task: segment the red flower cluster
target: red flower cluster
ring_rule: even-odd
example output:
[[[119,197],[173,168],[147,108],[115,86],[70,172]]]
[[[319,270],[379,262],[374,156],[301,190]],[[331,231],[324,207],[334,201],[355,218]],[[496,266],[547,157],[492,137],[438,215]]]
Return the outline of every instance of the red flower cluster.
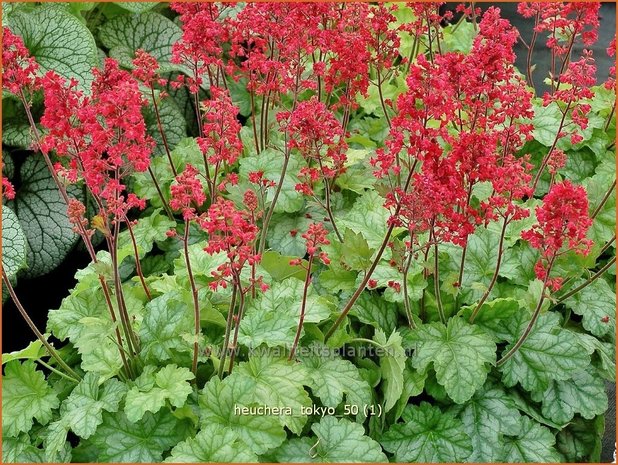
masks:
[[[499,9],[491,7],[485,12],[479,26],[479,33],[469,54],[449,53],[434,56],[433,63],[421,54],[411,66],[407,80],[408,90],[397,100],[398,114],[392,120],[392,128],[384,150],[378,150],[375,158],[371,160],[377,177],[387,177],[394,189],[387,194],[385,206],[393,212],[390,222],[407,227],[412,236],[430,229],[434,242],[446,241],[464,246],[477,225],[493,220],[498,215],[511,219],[527,214],[514,203],[529,193],[530,166],[526,158],[517,158],[516,153],[531,136],[532,128],[527,121],[532,117],[531,94],[513,66],[515,55],[512,49],[519,35],[506,20],[500,18]],[[492,183],[495,193],[478,207],[473,207],[471,197],[474,186],[483,181]]]
[[[326,105],[315,98],[299,103],[292,112],[280,112],[277,117],[281,124],[282,130],[288,133],[289,141],[289,148],[298,150],[307,161],[308,166],[301,169],[299,177],[303,182],[296,185],[296,189],[306,195],[313,195],[313,189],[316,183],[325,179],[334,179],[345,171],[346,154],[347,146],[345,141],[343,128],[332,112],[327,109]]]
[[[52,72],[47,73],[43,79],[45,110],[41,123],[48,131],[42,143],[42,149],[46,151],[54,150],[59,156],[68,158],[67,177],[72,183],[82,178],[93,195],[101,200],[100,207],[105,210],[99,213],[106,218],[111,214],[113,221],[121,221],[132,207],[144,208],[145,202],[132,194],[126,194],[122,178],[135,171],[140,172],[147,170],[154,145],[153,139],[148,135],[141,109],[147,103],[143,98],[137,81],[127,72],[119,69],[117,62],[112,59],[106,59],[103,70],[93,69],[92,95],[86,96],[76,88],[77,82],[73,80],[67,84],[64,79]]]
[[[202,183],[198,178],[199,174],[198,170],[190,164],[187,164],[183,172],[176,176],[175,183],[170,186],[171,197],[169,204],[172,209],[182,211],[185,221],[193,220],[196,216],[196,207],[200,207],[205,202],[206,198]]]
[[[536,208],[537,223],[530,229],[522,232],[522,238],[526,240],[535,248],[540,250],[541,258],[535,266],[535,273],[539,279],[546,279],[556,257],[570,250],[582,255],[587,255],[593,242],[585,237],[592,222],[588,213],[588,203],[586,191],[583,187],[574,185],[567,181],[554,185],[543,200],[543,205]],[[555,291],[562,286],[562,278],[549,278],[546,283]]]
[[[154,57],[140,48],[135,52],[135,56],[133,63],[134,68],[132,73],[135,78],[143,83],[147,86],[152,89],[156,84],[164,86],[167,82],[167,80],[163,79],[159,76],[159,64],[155,57]]]
[[[254,244],[258,233],[258,229],[247,212],[237,210],[233,202],[220,197],[208,210],[197,219],[198,223],[209,235],[208,243],[204,250],[211,255],[224,251],[229,259],[212,273],[216,280],[209,285],[214,291],[220,286],[226,289],[229,278],[239,279],[240,273],[245,264],[253,265],[260,261],[260,255],[255,253]]]
[[[238,108],[234,106],[228,91],[215,87],[210,87],[211,99],[203,102],[203,137],[198,138],[198,144],[209,164],[214,165],[216,173],[221,166],[233,165],[241,154],[243,146],[239,134],[242,126],[237,119]]]
[[[188,87],[191,93],[196,94],[203,83],[203,76],[208,75],[210,83],[214,83],[212,66],[221,65],[223,52],[222,45],[229,40],[226,29],[219,19],[222,10],[226,6],[218,6],[213,3],[183,2],[176,2],[171,4],[171,8],[180,14],[180,20],[183,26],[183,34],[181,40],[174,44],[172,50],[172,62],[186,65],[194,74],[187,79]]]
[[[311,223],[308,228],[308,229],[302,236],[305,240],[306,244],[307,254],[312,257],[317,256],[323,264],[327,265],[331,263],[327,253],[319,250],[321,245],[329,245],[330,241],[326,237],[328,232],[322,223]],[[294,259],[290,261],[290,265],[300,265],[303,261],[300,259]]]
[[[22,38],[12,33],[9,28],[3,26],[2,55],[2,77],[3,87],[13,93],[18,94],[23,91],[31,94],[36,89],[40,88],[39,67],[34,57],[30,57],[30,53],[24,44]]]
[[[544,3],[538,2],[520,2],[518,6],[518,12],[527,19],[538,15],[539,20],[535,27],[536,32],[549,33],[547,45],[556,55],[566,55],[570,53],[573,42],[577,37],[581,37],[583,44],[589,46],[595,43],[598,37],[599,15],[600,2],[569,2],[565,3],[559,2]]]
[[[7,200],[11,200],[15,198],[15,192],[14,187],[10,181],[6,178],[3,175],[1,184],[2,190],[2,196],[6,198]]]

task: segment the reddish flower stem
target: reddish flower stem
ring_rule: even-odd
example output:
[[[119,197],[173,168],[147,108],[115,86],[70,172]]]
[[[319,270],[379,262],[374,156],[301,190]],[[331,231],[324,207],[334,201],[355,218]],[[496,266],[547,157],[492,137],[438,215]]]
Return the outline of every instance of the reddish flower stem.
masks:
[[[394,222],[391,222],[388,228],[384,239],[371,266],[365,275],[363,280],[341,312],[339,316],[325,335],[325,342],[333,335],[335,331],[341,324],[363,291],[376,268],[390,240],[390,238],[394,229]],[[404,187],[404,191],[408,190],[417,161],[416,160],[408,174]],[[397,205],[393,217],[397,216],[402,206],[401,200]]]
[[[516,343],[501,359],[496,362],[496,366],[498,367],[502,365],[517,353],[519,349],[525,342],[529,336],[539,316],[545,297],[545,292],[548,286],[547,285],[552,267],[556,256],[554,255],[549,264],[546,276],[543,282],[543,286],[539,300],[532,317],[526,328]]]
[[[188,219],[185,222],[185,229],[183,237],[183,248],[189,280],[191,287],[194,311],[194,335],[195,339],[193,345],[192,373],[195,375],[194,382],[197,378],[197,370],[198,360],[199,342],[198,340],[201,332],[200,319],[200,311],[198,297],[198,292],[192,270],[189,254],[188,246],[190,225]]]
[[[42,155],[50,173],[65,203],[68,208],[69,202],[69,197],[65,187],[60,181],[54,168],[49,156],[41,147],[41,139],[28,104],[24,94],[20,91],[20,99],[25,110],[30,126],[32,130],[37,148]],[[126,359],[124,352],[122,338],[118,326],[116,325],[117,319],[110,295],[110,290],[103,276],[100,273],[98,277],[102,288],[108,308],[112,322],[115,328],[116,341],[120,349],[120,353],[125,371],[128,377],[131,377],[131,368]],[[93,263],[98,262],[94,248],[89,235],[83,225],[77,225],[78,231]]]
[[[306,275],[304,283],[302,302],[301,304],[299,320],[295,337],[293,342],[288,360],[292,360],[296,351],[300,338],[304,322],[308,291],[311,280],[311,269],[314,257],[313,253],[309,258],[308,263]]]
[[[237,292],[242,292],[242,290],[238,288],[237,284],[234,282],[232,290],[232,294],[227,316],[225,332],[224,339],[221,356],[219,364],[218,375],[221,380],[223,376],[225,362],[227,355],[229,342],[233,320],[235,307],[236,297]]]
[[[239,295],[239,307],[234,323],[234,332],[232,340],[229,368],[229,373],[231,373],[233,369],[235,358],[237,351],[238,344],[237,344],[239,332],[239,327],[244,313],[245,305],[245,296],[242,287],[240,276],[236,275],[234,280],[238,283]]]
[[[171,168],[175,178],[178,174],[173,162],[170,149],[168,143],[162,124],[159,111],[154,92],[154,90],[151,86],[151,96],[156,117],[157,121],[157,126],[160,133],[166,154]]]
[[[482,306],[485,302],[489,296],[494,287],[498,277],[502,261],[504,249],[504,240],[508,223],[508,214],[504,219],[499,242],[498,251],[497,261],[495,270],[490,283],[487,289],[483,295],[470,316],[469,321],[472,324],[477,316]]]
[[[140,260],[135,237],[129,219],[125,217],[125,220],[131,240],[133,248],[135,258],[136,268],[136,272],[139,278],[143,288],[149,301],[152,300],[152,297],[148,287],[145,281],[141,266]]]
[[[19,312],[33,332],[46,349],[51,357],[55,359],[59,366],[64,369],[66,373],[72,377],[77,382],[82,379],[73,369],[68,366],[39,330],[29,316],[16,294],[8,277],[3,268],[2,273],[2,279],[8,290],[10,296],[17,308]]]

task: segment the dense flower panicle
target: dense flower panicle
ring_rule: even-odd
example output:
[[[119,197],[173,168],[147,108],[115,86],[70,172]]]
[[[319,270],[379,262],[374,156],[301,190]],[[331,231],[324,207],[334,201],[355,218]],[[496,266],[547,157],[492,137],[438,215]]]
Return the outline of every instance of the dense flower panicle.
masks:
[[[237,118],[238,108],[233,104],[228,91],[211,86],[211,99],[203,102],[203,137],[198,138],[198,145],[211,165],[230,165],[234,164],[242,152],[243,145],[240,136],[241,125]]]
[[[145,201],[132,194],[125,194],[126,188],[121,179],[133,172],[141,172],[148,169],[154,141],[147,133],[146,126],[141,110],[147,103],[140,92],[138,82],[126,71],[120,70],[116,61],[106,58],[103,69],[93,69],[94,79],[90,96],[86,96],[77,89],[77,82],[73,80],[68,83],[53,72],[47,73],[43,80],[45,111],[40,123],[49,131],[42,141],[42,150],[47,151],[54,150],[59,156],[68,158],[67,179],[72,182],[83,179],[91,192],[102,200],[106,211],[101,213],[106,219],[110,214],[114,221],[122,220],[130,208],[145,208]]]
[[[431,28],[440,31],[442,22],[446,20],[452,19],[452,12],[448,11],[443,15],[440,14],[440,7],[446,3],[444,2],[416,2],[412,3],[405,3],[414,12],[413,20],[403,25],[403,29],[412,34],[418,36],[427,35]]]
[[[84,204],[80,201],[74,198],[70,198],[69,203],[67,209],[67,216],[73,228],[76,233],[80,234],[84,231],[88,231],[88,221],[86,217],[86,208]]]
[[[135,52],[135,56],[133,63],[134,68],[132,72],[133,76],[150,88],[154,88],[155,84],[164,85],[168,82],[159,76],[159,64],[155,57],[141,49],[139,49]]]
[[[12,33],[9,28],[3,26],[2,55],[2,76],[3,88],[15,94],[19,94],[21,90],[30,93],[39,88],[40,88],[40,78],[38,74],[39,68],[34,57],[30,57],[30,53],[24,44],[22,38]]]
[[[229,8],[228,6],[211,3],[187,2],[173,2],[170,6],[173,11],[179,13],[179,18],[182,25],[182,38],[172,46],[172,62],[186,66],[195,73],[185,80],[190,92],[196,94],[203,83],[204,75],[212,73],[211,66],[220,66],[223,62],[223,50],[222,45],[229,40],[228,31],[224,23],[220,18],[224,9]]]
[[[183,172],[176,176],[175,181],[170,187],[171,197],[169,203],[170,207],[175,210],[181,210],[183,214],[183,218],[188,221],[196,217],[196,213],[195,208],[202,206],[206,199],[202,183],[198,178],[199,174],[198,170],[190,164],[187,164]]]
[[[543,205],[536,208],[537,223],[530,229],[522,232],[522,238],[530,243],[532,247],[540,250],[541,258],[534,269],[539,279],[545,279],[554,259],[561,254],[567,251],[573,251],[582,255],[587,255],[593,242],[586,238],[587,231],[592,224],[588,211],[589,207],[586,190],[581,186],[574,185],[569,181],[564,181],[553,186],[543,200]],[[560,288],[561,283],[555,280],[548,282],[555,291]]]
[[[527,185],[532,167],[527,160],[516,155],[526,141],[532,139],[532,95],[514,68],[515,55],[513,49],[519,34],[507,21],[501,18],[499,8],[489,7],[479,23],[479,33],[474,40],[471,52],[467,54],[453,52],[434,56],[433,61],[420,54],[410,68],[406,90],[397,100],[398,114],[392,118],[392,127],[384,149],[379,149],[371,162],[378,178],[386,178],[397,186],[386,195],[385,205],[393,214],[389,222],[407,228],[412,236],[430,229],[435,242],[450,242],[463,246],[476,227],[500,216],[511,219],[526,214],[515,203],[530,193]],[[475,208],[471,200],[473,187],[480,182],[492,182],[494,189],[492,196]],[[409,177],[408,186],[401,181]],[[413,166],[417,171],[409,174]]]
[[[248,212],[237,210],[233,202],[219,197],[216,202],[212,204],[208,210],[197,218],[198,225],[209,234],[208,243],[204,250],[211,255],[220,252],[225,252],[228,260],[217,269],[213,274],[216,280],[210,286],[215,290],[220,286],[225,288],[230,278],[238,277],[245,264],[254,265],[260,261],[260,255],[255,253],[254,244],[259,230]]]

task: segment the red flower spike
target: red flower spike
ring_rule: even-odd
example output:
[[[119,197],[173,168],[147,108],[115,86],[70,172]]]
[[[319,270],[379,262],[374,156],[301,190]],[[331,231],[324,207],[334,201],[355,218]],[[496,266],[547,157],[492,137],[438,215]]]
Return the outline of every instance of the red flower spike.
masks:
[[[536,208],[537,223],[530,229],[522,232],[521,237],[541,252],[541,259],[535,264],[535,273],[538,279],[545,279],[550,265],[557,256],[567,251],[571,250],[581,255],[587,255],[592,245],[591,241],[585,237],[592,223],[588,213],[588,203],[586,191],[583,187],[574,185],[567,181],[554,185],[544,199],[542,205]],[[555,291],[561,287],[561,278],[548,279],[548,285]]]

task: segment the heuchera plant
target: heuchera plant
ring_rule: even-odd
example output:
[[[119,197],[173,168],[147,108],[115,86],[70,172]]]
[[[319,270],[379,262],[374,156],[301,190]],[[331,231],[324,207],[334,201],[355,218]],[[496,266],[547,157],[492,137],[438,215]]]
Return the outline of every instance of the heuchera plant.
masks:
[[[590,46],[598,42],[599,3],[520,3],[517,12],[535,25],[531,38],[522,37],[495,6],[458,5],[451,13],[440,4],[299,3],[179,4],[11,5],[3,29],[3,94],[6,98],[3,174],[3,285],[37,339],[22,351],[5,354],[2,403],[3,459],[8,462],[560,462],[599,461],[607,399],[604,382],[615,380],[615,67],[601,86]],[[49,310],[46,333],[35,326],[13,286],[33,243],[19,209],[25,176],[39,159],[74,234],[81,239],[92,263],[75,274],[76,284],[58,309]],[[551,58],[548,76],[535,71],[535,54],[544,47]],[[49,22],[65,34],[55,43],[42,25]],[[515,46],[523,43],[525,67],[517,70]],[[62,65],[64,49],[73,51],[75,65]],[[615,40],[606,49],[614,57]]]

